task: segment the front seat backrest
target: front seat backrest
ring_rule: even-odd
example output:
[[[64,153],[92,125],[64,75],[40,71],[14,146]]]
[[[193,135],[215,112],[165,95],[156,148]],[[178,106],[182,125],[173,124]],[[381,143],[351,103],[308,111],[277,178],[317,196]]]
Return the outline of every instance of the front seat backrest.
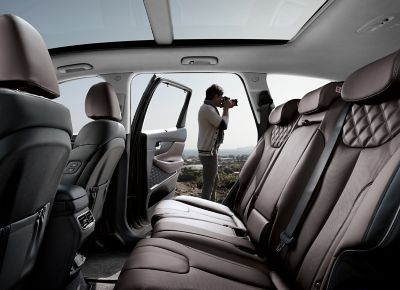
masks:
[[[14,288],[22,283],[24,277],[32,270],[42,238],[52,204],[71,149],[70,142],[72,131],[70,113],[65,107],[50,100],[59,96],[59,87],[52,62],[45,44],[41,36],[29,23],[14,15],[0,15],[0,179],[0,289],[5,290]]]
[[[100,219],[107,191],[108,185],[117,164],[120,159],[125,148],[125,142],[126,136],[125,129],[119,121],[121,120],[121,114],[118,99],[115,91],[109,83],[102,82],[91,86],[86,97],[85,106],[86,116],[95,120],[87,124],[82,128],[76,137],[69,161],[62,179],[62,184],[75,184],[85,188],[89,196],[89,206],[96,220]]]

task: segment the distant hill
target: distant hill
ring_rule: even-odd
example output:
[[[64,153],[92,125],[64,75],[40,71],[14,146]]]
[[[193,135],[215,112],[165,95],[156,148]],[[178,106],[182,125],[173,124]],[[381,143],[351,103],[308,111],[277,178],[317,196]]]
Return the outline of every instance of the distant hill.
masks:
[[[233,149],[221,149],[219,150],[219,154],[220,156],[231,155],[248,155],[252,152],[254,147],[248,146],[249,147],[244,147]],[[195,156],[199,155],[197,149],[185,149],[183,153],[184,157]]]

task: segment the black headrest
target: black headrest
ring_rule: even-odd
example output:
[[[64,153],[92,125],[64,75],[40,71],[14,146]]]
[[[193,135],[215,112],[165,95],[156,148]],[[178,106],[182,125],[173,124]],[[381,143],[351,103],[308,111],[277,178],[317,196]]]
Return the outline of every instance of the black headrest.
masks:
[[[345,81],[342,92],[342,99],[349,102],[358,102],[366,100],[370,100],[378,96],[381,98],[394,94],[398,96],[400,87],[400,50],[359,69],[350,75]]]
[[[101,82],[92,86],[89,90],[86,97],[85,103],[85,107],[86,115],[90,118],[96,120],[101,119],[105,119],[117,121],[121,121],[122,118],[118,100],[116,93],[114,89],[109,83],[105,82]]]
[[[0,87],[14,89],[34,94],[52,99],[59,96],[59,87],[52,61],[47,48],[39,32],[24,20],[14,15],[7,14],[5,15],[0,15]]]
[[[292,121],[298,114],[298,105],[299,101],[298,99],[294,99],[278,106],[272,110],[269,116],[269,123],[275,125],[283,125],[287,124]]]
[[[299,107],[299,114],[310,114],[322,111],[328,108],[333,101],[341,96],[341,90],[343,82],[331,82],[319,88],[308,93],[300,100]]]

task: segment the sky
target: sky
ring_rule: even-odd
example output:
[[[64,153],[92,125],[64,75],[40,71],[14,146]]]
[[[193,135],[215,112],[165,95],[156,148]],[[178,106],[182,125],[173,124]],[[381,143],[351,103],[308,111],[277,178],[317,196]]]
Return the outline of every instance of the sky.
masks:
[[[223,87],[225,96],[238,100],[238,106],[231,109],[228,128],[225,133],[224,143],[219,148],[224,149],[234,149],[253,146],[257,143],[257,133],[254,119],[242,81],[237,75],[226,73],[177,73],[175,74],[160,74],[157,75],[178,82],[192,89],[192,95],[187,114],[186,121],[187,134],[186,149],[196,149],[198,129],[197,116],[199,108],[204,101],[206,88],[215,83]],[[183,91],[175,88],[160,87],[154,95],[149,107],[149,112],[145,119],[144,129],[164,129],[173,127],[176,123],[186,95]],[[276,106],[290,99],[300,98],[308,92],[317,88],[330,81],[328,80],[286,75],[268,75],[267,80],[268,86]],[[86,117],[84,110],[84,100],[89,87],[101,81],[101,78],[93,77],[63,83],[60,85],[61,97],[56,100],[70,108],[74,131],[76,134],[82,126],[91,120]],[[131,84],[131,96],[132,112],[134,113],[137,105],[150,79],[153,74],[140,74],[133,78]]]

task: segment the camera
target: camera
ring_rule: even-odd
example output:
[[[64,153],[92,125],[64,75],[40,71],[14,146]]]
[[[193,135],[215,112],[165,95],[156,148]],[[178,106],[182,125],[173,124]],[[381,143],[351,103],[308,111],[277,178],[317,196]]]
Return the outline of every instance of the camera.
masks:
[[[222,103],[221,101],[220,107],[223,107],[224,106],[224,102],[228,100],[230,100],[232,102],[233,106],[238,106],[238,100],[236,99],[230,99],[229,97],[225,96],[223,96]]]

